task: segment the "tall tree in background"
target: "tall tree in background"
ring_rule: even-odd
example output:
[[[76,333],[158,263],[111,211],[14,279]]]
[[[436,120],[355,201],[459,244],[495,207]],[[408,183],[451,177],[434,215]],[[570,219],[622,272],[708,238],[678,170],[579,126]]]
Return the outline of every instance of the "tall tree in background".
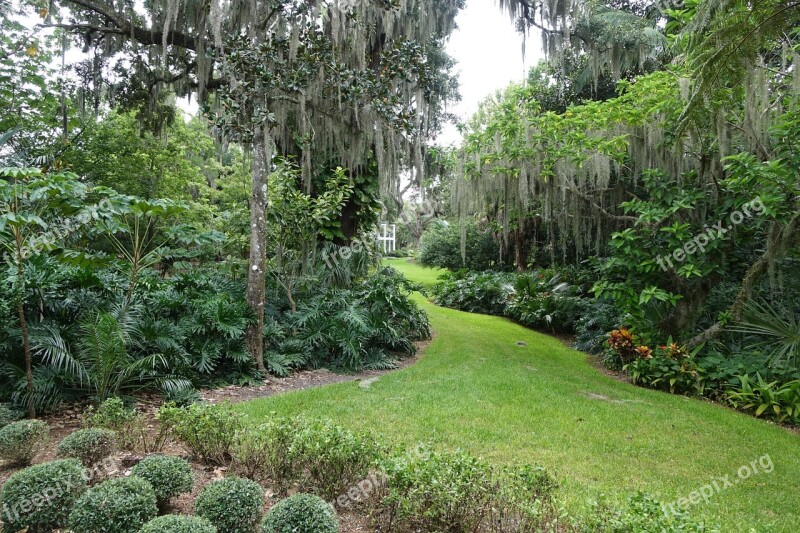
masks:
[[[83,68],[87,102],[96,102],[103,96],[132,105],[138,101],[151,111],[158,110],[159,95],[168,88],[180,96],[194,95],[214,118],[225,140],[252,145],[251,239],[248,301],[258,320],[248,333],[250,350],[260,369],[264,369],[262,340],[267,230],[265,212],[267,179],[272,169],[272,155],[279,152],[300,161],[305,189],[309,191],[315,160],[336,161],[353,172],[375,160],[384,192],[398,189],[401,170],[410,168],[416,181],[424,179],[424,139],[430,131],[431,118],[441,107],[442,86],[437,86],[436,65],[427,59],[454,27],[454,19],[464,0],[270,0],[262,2],[228,1],[155,0],[140,6],[131,1],[61,0],[53,3],[44,23],[72,32],[89,58]]]

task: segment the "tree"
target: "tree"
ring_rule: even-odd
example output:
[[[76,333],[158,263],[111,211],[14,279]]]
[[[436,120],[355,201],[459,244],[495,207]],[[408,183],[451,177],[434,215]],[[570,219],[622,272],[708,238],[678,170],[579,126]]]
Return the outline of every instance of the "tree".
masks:
[[[265,214],[267,178],[272,170],[272,153],[298,157],[307,193],[311,181],[312,161],[340,160],[343,167],[357,169],[374,156],[387,190],[396,187],[401,166],[415,167],[417,179],[422,180],[424,135],[430,110],[439,105],[426,56],[427,45],[441,41],[453,27],[453,20],[463,1],[404,0],[368,1],[311,0],[273,0],[255,3],[234,1],[182,6],[175,0],[146,3],[147,17],[98,0],[62,0],[48,16],[47,24],[69,30],[82,39],[86,49],[101,49],[108,61],[124,57],[134,73],[125,79],[129,87],[147,87],[150,98],[168,85],[180,96],[194,93],[201,103],[214,104],[207,96],[210,91],[220,91],[221,105],[206,107],[225,138],[252,146],[251,235],[248,300],[258,320],[248,334],[250,350],[262,370],[262,340],[267,228]]]
[[[0,245],[6,252],[3,257],[16,273],[12,280],[24,357],[24,372],[27,384],[29,415],[34,418],[32,356],[25,305],[26,289],[26,263],[37,255],[62,248],[67,239],[93,222],[108,216],[111,210],[104,197],[78,181],[76,175],[67,173],[44,175],[39,169],[21,168],[2,168],[0,172]]]

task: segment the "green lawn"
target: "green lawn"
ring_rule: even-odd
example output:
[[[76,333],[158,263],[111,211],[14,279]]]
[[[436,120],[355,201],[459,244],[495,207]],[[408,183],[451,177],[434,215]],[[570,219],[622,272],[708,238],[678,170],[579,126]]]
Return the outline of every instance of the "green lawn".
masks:
[[[561,496],[569,511],[579,514],[588,499],[602,492],[618,500],[640,489],[671,502],[728,475],[733,482],[739,468],[768,453],[775,470],[740,481],[692,508],[693,514],[713,519],[727,531],[800,531],[800,435],[710,403],[635,387],[607,377],[587,362],[587,355],[565,347],[557,340],[529,330],[502,318],[470,314],[437,307],[416,296],[431,318],[436,337],[417,365],[384,376],[365,391],[353,382],[243,403],[239,408],[254,418],[268,417],[271,411],[330,418],[352,429],[372,430],[407,446],[426,441],[444,448],[465,448],[491,461],[540,463],[555,472],[562,483]],[[437,274],[401,260],[387,262],[418,282],[431,284]]]

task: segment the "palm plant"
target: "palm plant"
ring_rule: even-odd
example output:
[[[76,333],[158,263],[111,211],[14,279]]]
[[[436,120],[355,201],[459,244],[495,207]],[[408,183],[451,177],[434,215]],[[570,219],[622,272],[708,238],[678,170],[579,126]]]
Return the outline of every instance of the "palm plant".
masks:
[[[800,324],[793,309],[774,303],[751,301],[745,304],[743,319],[729,328],[733,332],[743,333],[746,337],[747,348],[764,352],[771,366],[791,366],[796,367],[800,361]]]
[[[191,383],[187,380],[169,374],[170,366],[163,354],[155,353],[140,357],[133,355],[130,348],[134,347],[138,336],[136,310],[123,311],[118,308],[111,311],[97,311],[89,314],[78,325],[79,338],[76,353],[72,355],[69,344],[63,339],[60,329],[53,327],[43,327],[35,339],[35,351],[48,366],[70,377],[73,385],[78,389],[89,392],[99,401],[119,395],[123,391],[129,391],[155,385],[163,389],[172,391],[190,387]]]

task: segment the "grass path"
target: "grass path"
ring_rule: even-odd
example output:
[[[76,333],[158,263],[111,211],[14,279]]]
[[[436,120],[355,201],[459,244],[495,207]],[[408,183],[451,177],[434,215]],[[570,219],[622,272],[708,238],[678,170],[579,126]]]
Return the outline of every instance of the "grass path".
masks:
[[[347,427],[374,431],[408,446],[427,441],[444,448],[464,448],[492,461],[507,463],[524,462],[541,464],[554,471],[562,483],[561,497],[571,512],[579,513],[587,500],[603,492],[617,501],[641,489],[669,503],[717,480],[726,476],[735,484],[693,507],[691,513],[717,521],[725,531],[800,531],[800,435],[714,404],[636,387],[605,376],[588,362],[586,355],[563,346],[559,341],[497,317],[471,314],[438,307],[415,295],[430,316],[436,337],[417,365],[384,376],[366,390],[351,382],[242,403],[238,407],[254,418],[268,417],[271,411],[330,418]],[[402,261],[389,261],[411,279],[430,286],[437,273]],[[738,480],[737,470],[768,453],[775,470]]]

